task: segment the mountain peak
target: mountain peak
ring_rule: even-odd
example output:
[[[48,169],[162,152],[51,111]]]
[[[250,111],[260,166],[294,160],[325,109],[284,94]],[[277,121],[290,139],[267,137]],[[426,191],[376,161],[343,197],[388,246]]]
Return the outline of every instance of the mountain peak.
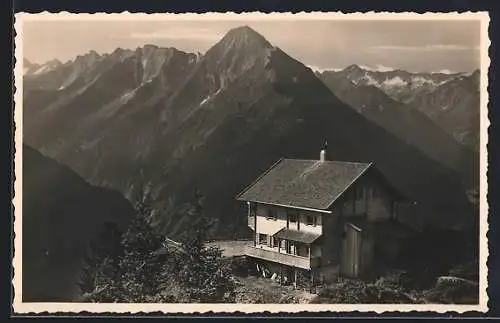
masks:
[[[45,65],[55,68],[60,66],[64,64],[59,60],[57,59],[53,59],[49,61],[45,64]]]
[[[251,34],[263,37],[262,35],[261,35],[256,31],[247,25],[243,25],[243,26],[236,27],[231,29],[226,33],[229,34],[236,34],[234,33],[243,34]]]
[[[221,39],[220,43],[227,45],[225,46],[245,47],[249,46],[252,47],[256,46],[265,48],[269,48],[273,47],[263,36],[253,29],[246,25],[244,26],[237,27],[228,31],[225,36]]]
[[[31,61],[26,58],[23,58],[23,65],[26,66],[30,66],[34,65]]]
[[[343,70],[346,71],[350,72],[359,71],[363,71],[365,70],[358,65],[356,64],[352,64],[348,66]]]

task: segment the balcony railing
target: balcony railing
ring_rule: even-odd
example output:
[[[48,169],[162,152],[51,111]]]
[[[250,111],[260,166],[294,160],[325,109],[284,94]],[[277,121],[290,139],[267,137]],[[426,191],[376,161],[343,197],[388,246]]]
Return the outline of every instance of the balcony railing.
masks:
[[[305,269],[310,269],[319,265],[319,258],[311,257],[306,257],[294,255],[267,249],[258,247],[250,246],[245,246],[245,255],[261,259],[278,263],[290,266]]]

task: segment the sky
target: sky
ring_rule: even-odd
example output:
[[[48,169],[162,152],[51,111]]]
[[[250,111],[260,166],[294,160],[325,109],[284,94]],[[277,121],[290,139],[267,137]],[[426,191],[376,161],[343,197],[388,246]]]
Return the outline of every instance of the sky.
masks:
[[[64,62],[93,50],[101,54],[112,52],[118,47],[133,49],[150,43],[162,47],[173,47],[188,52],[203,53],[223,37],[226,32],[232,28],[247,25],[263,35],[267,40],[301,62],[316,70],[339,69],[352,64],[356,64],[382,70],[396,68],[417,72],[435,72],[439,71],[468,72],[480,67],[480,22],[471,20],[430,20],[426,21],[404,20],[280,20],[241,20],[237,19],[220,21],[180,20],[165,20],[148,21],[103,21],[81,21],[73,20],[25,21],[23,25],[23,45],[24,57],[34,63],[42,63],[56,58]]]

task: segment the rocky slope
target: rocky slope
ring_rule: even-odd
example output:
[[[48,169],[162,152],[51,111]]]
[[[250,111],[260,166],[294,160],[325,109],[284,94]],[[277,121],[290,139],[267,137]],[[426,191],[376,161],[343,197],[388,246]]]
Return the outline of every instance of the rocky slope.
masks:
[[[23,64],[23,75],[26,77],[31,77],[29,76],[37,77],[43,74],[48,73],[58,68],[63,65],[59,60],[55,59],[50,61],[43,64],[38,64],[30,62],[28,59],[24,59]]]
[[[71,170],[27,146],[23,146],[23,250],[22,257],[23,301],[42,301],[49,302],[73,300],[79,293],[76,284],[80,274],[83,254],[91,241],[96,238],[105,223],[114,223],[119,227],[125,227],[135,211],[128,201],[117,192],[107,189],[91,186]]]
[[[400,70],[386,71],[372,71],[364,69],[356,65],[352,65],[343,70],[330,73],[349,80],[356,85],[371,85],[379,89],[396,101],[410,105],[423,112],[460,142],[478,151],[479,143],[479,70],[469,73],[456,73],[452,74],[436,73],[412,73]]]
[[[356,161],[373,161],[392,182],[413,200],[418,201],[418,214],[412,219],[417,222],[427,219],[448,227],[462,224],[473,216],[468,210],[461,181],[456,172],[427,157],[416,149],[365,118],[337,98],[308,68],[271,44],[259,34],[247,27],[239,27],[230,31],[202,57],[170,49],[147,46],[134,51],[118,50],[108,55],[87,54],[39,78],[25,79],[24,108],[24,135],[27,142],[72,168],[92,183],[116,188],[129,196],[140,185],[151,185],[158,207],[163,207],[169,198],[175,197],[178,203],[190,200],[196,187],[206,195],[206,212],[218,221],[214,234],[228,237],[246,230],[244,206],[234,200],[235,195],[281,157],[317,158],[321,145],[328,140],[331,159]],[[184,216],[173,217],[165,213],[172,237],[190,225]]]
[[[460,76],[437,87],[434,91],[423,96],[418,97],[410,103],[428,115],[459,141],[479,151],[480,113],[480,96],[479,89],[480,75],[478,69],[470,75]]]

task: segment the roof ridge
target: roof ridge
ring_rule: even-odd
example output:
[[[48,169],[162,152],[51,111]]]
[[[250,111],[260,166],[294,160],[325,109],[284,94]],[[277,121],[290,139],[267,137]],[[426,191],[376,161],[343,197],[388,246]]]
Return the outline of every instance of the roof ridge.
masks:
[[[326,160],[322,162],[325,163],[339,163],[346,164],[361,165],[365,165],[367,166],[374,163],[373,161],[369,162],[354,162],[350,161],[330,160]],[[318,159],[313,159],[293,158],[283,158],[283,160],[302,161],[310,161],[312,162],[317,161],[321,161]]]
[[[318,160],[302,160],[286,158],[281,158],[242,190],[235,198],[241,201],[254,201],[260,203],[303,209],[313,209],[317,211],[330,213],[331,205],[347,192],[352,186],[374,166],[374,162],[366,163],[359,163],[335,161],[322,162]],[[310,169],[317,169],[318,171],[313,170],[309,176],[302,176]],[[315,168],[316,164],[323,165]]]
[[[236,199],[238,199],[253,186],[262,178],[278,165],[281,161],[287,159],[282,157],[272,165],[252,182],[252,183],[245,187],[236,197]]]

